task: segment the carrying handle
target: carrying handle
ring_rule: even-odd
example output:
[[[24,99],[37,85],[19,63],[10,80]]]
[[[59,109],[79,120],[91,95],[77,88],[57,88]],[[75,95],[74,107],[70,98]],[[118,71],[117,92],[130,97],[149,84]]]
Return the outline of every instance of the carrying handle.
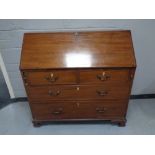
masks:
[[[63,110],[63,108],[59,108],[59,109],[52,112],[52,114],[57,115],[62,114]]]
[[[101,96],[104,96],[108,94],[108,92],[103,90],[101,91],[97,90],[96,93]]]
[[[97,106],[96,111],[99,113],[103,113],[108,109],[103,107],[102,108],[98,108]]]
[[[99,80],[104,81],[108,80],[110,77],[110,75],[106,75],[106,73],[104,72],[101,74],[96,75],[96,76]]]

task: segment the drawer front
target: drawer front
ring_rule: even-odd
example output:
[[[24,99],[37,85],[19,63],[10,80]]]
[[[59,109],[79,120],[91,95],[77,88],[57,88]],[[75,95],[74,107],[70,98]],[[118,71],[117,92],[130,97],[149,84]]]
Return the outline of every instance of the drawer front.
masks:
[[[46,71],[38,72],[40,71],[34,72],[26,72],[24,76],[26,77],[28,85],[44,85],[61,84],[75,84],[77,81],[76,71],[71,71],[67,70],[61,71],[56,70],[58,71],[53,70],[55,71]]]
[[[125,115],[126,111],[126,105],[127,105],[125,100],[104,100],[103,102],[97,101],[81,101],[63,102],[57,101],[53,103],[52,102],[47,104],[43,103],[44,102],[37,104],[32,104],[31,109],[32,107],[33,115],[35,120],[49,120],[68,119],[105,119],[109,117],[122,117]]]
[[[69,86],[53,86],[49,87],[45,86],[35,87],[28,87],[27,90],[30,101],[41,101],[60,100],[74,100],[95,99],[102,99],[100,100],[107,99],[127,99],[128,97],[129,91],[129,87],[121,86],[110,86],[105,84],[104,86],[98,86],[94,85],[90,86],[84,85],[73,86],[75,85]]]
[[[81,70],[80,73],[80,83],[83,84],[94,84],[115,83],[125,83],[129,82],[129,71],[127,70],[122,70],[124,69],[119,70],[105,69],[106,70],[102,69],[95,69],[93,70]]]

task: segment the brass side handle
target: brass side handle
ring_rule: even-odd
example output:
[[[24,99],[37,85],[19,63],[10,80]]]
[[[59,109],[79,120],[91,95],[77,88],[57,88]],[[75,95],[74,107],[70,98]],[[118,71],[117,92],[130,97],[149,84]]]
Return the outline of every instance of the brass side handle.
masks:
[[[98,113],[105,113],[103,112],[107,111],[107,108],[102,107],[102,108],[97,107],[96,110]]]
[[[59,91],[54,92],[50,90],[48,91],[50,92],[48,92],[50,96],[56,96],[60,95],[61,91],[57,90]]]
[[[44,78],[49,82],[56,82],[58,80],[58,76],[54,76],[53,72],[52,74],[51,72],[50,76]]]
[[[101,91],[97,90],[96,93],[101,96],[104,96],[108,94],[108,92],[103,90]]]
[[[57,115],[62,114],[63,110],[63,108],[59,108],[59,109],[52,112],[52,114]]]
[[[99,74],[95,77],[98,77],[96,78],[102,81],[105,81],[109,79],[110,77],[110,75],[108,75],[104,72],[101,74]]]
[[[28,85],[27,76],[25,72],[23,72],[23,80],[25,85],[27,86]]]

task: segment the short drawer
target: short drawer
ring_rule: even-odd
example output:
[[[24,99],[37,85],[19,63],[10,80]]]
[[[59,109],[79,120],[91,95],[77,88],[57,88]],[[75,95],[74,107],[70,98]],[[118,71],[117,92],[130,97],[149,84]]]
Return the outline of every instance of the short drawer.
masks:
[[[24,77],[26,78],[27,84],[32,86],[35,85],[45,85],[62,84],[75,84],[77,81],[76,71],[64,70],[52,70],[50,71],[40,71],[28,72],[24,72]]]
[[[119,69],[121,70],[115,69],[94,69],[90,70],[80,70],[80,84],[95,84],[112,83],[125,83],[129,82],[129,70],[125,69]]]
[[[27,90],[28,96],[31,102],[32,101],[41,101],[60,100],[71,100],[75,99],[78,100],[97,99],[103,100],[104,99],[127,99],[129,94],[129,87],[127,86],[114,86],[106,84],[104,86],[92,85],[91,86],[87,85],[73,85],[69,86],[65,85],[57,86],[46,86],[28,87]]]

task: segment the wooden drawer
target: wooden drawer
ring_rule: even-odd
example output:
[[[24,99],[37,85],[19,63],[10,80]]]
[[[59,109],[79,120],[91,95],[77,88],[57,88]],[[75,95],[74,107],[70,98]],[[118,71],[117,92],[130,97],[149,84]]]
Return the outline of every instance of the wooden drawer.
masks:
[[[52,70],[50,71],[39,71],[29,72],[25,72],[24,75],[26,78],[26,82],[27,80],[28,85],[34,86],[37,85],[44,85],[61,84],[75,84],[77,81],[76,71],[64,70]]]
[[[126,106],[127,104],[125,100],[104,100],[103,102],[97,101],[81,101],[63,102],[57,101],[53,103],[49,103],[47,104],[43,103],[37,104],[32,104],[31,109],[32,107],[33,115],[36,117],[33,119],[38,120],[49,120],[68,119],[105,119],[109,117],[115,117],[113,116],[122,117],[125,115],[126,110]]]
[[[71,100],[78,99],[76,100],[91,99],[126,99],[128,98],[129,88],[130,87],[122,86],[114,86],[106,84],[104,86],[92,85],[93,86],[85,85],[79,85],[75,86],[73,85],[69,86],[65,85],[57,86],[48,86],[28,87],[27,90],[30,101],[40,101],[59,100]]]
[[[80,70],[80,83],[83,84],[97,84],[112,83],[116,83],[120,84],[121,83],[125,83],[129,82],[129,70],[121,69],[120,70],[116,69],[95,69],[93,70]]]

